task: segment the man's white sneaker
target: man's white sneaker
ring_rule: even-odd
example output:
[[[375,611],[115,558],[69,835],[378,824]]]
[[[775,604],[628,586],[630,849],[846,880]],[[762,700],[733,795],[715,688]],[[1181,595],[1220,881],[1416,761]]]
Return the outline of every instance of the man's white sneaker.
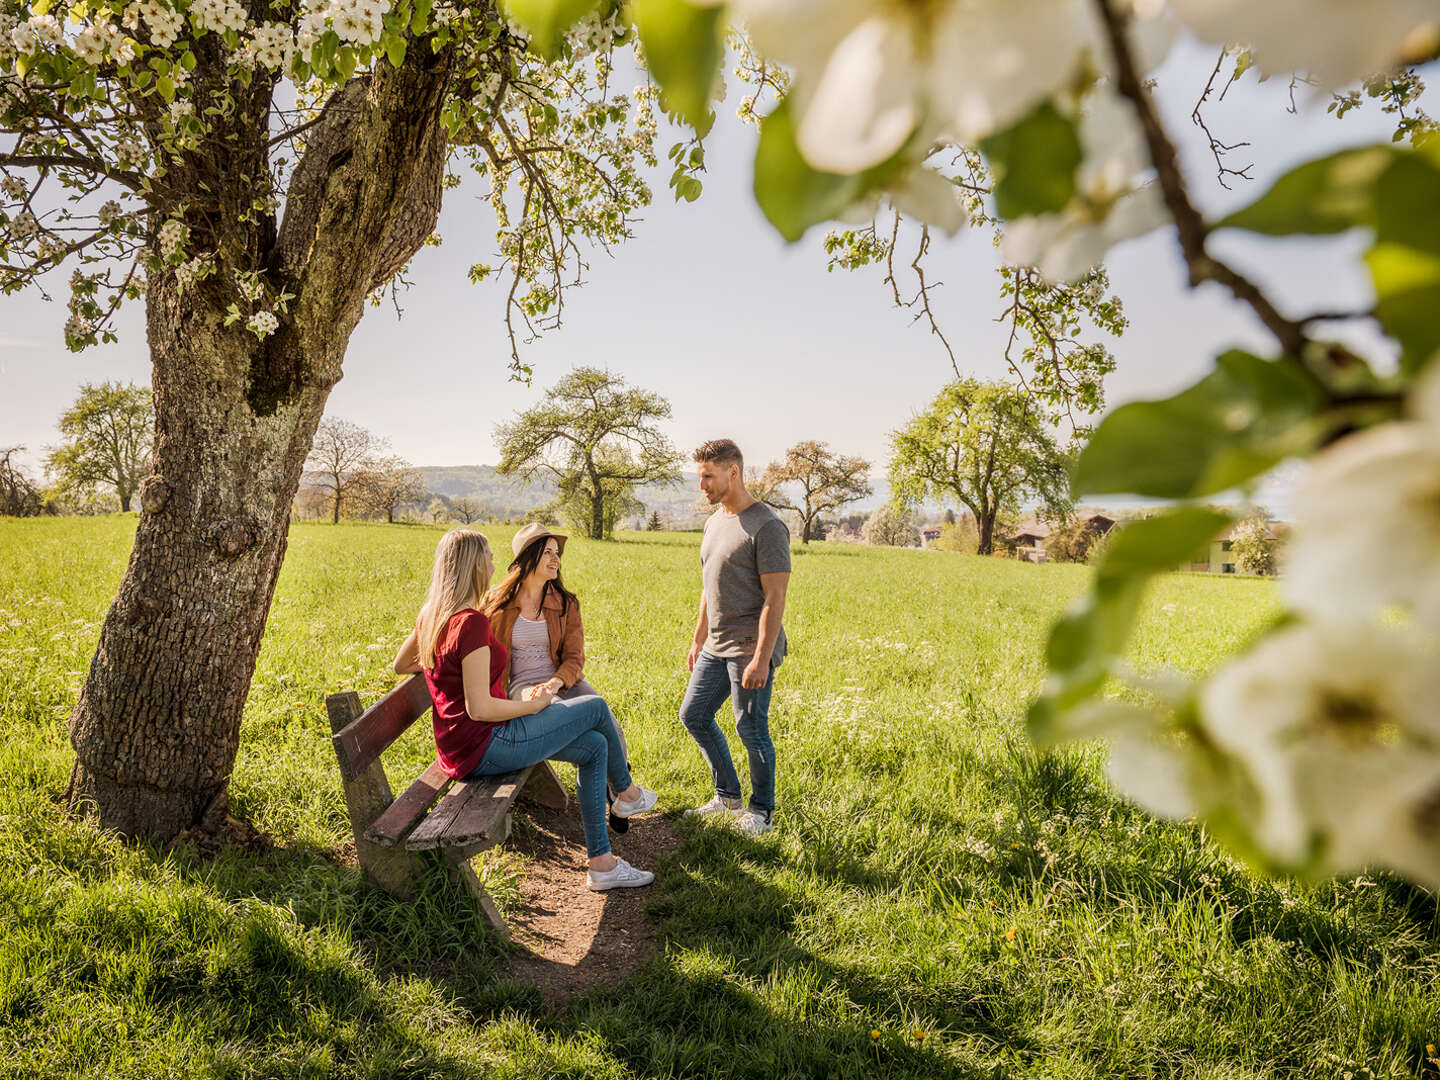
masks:
[[[627,818],[648,812],[654,808],[659,800],[657,792],[642,787],[638,798],[632,802],[618,798],[611,803],[611,811],[618,818]]]
[[[733,824],[736,829],[751,835],[762,835],[769,832],[772,827],[770,817],[762,812],[748,809],[736,817]]]
[[[711,817],[718,816],[734,816],[740,812],[740,799],[730,800],[718,795],[705,804],[685,811],[686,816]]]
[[[607,871],[597,871],[592,869],[587,871],[587,887],[593,891],[606,891],[617,888],[630,888],[647,886],[654,881],[654,873],[637,869],[624,860],[617,858],[614,867]]]

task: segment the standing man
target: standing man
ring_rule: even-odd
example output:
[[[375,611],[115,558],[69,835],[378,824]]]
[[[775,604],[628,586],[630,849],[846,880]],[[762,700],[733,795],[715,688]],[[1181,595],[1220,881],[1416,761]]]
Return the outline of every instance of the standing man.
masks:
[[[732,440],[720,439],[704,443],[695,453],[701,491],[716,510],[706,522],[701,547],[702,590],[696,627],[687,660],[691,673],[679,719],[696,740],[712,772],[716,797],[688,813],[734,819],[737,828],[757,836],[771,830],[775,793],[775,752],[767,724],[775,670],[782,662],[787,648],[782,622],[791,563],[788,528],[770,508],[750,495],[744,484],[742,453]],[[739,736],[748,754],[752,792],[747,808],[741,813],[741,787],[727,741],[713,717],[727,697],[732,701]]]

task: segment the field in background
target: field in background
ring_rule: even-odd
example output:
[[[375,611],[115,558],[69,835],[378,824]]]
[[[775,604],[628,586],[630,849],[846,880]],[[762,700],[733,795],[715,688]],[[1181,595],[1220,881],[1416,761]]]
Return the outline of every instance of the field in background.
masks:
[[[393,682],[387,666],[421,599],[438,530],[418,526],[296,525],[247,709],[231,807],[279,846],[209,858],[125,844],[65,818],[58,805],[70,762],[63,729],[128,553],[134,518],[0,522],[0,1058],[5,1076],[586,1077],[1326,1077],[1437,1076],[1424,1047],[1440,1040],[1440,925],[1435,898],[1382,875],[1314,886],[1262,881],[1209,846],[1197,826],[1157,822],[1112,798],[1099,776],[1100,748],[1036,758],[1020,730],[1024,704],[1038,685],[1047,624],[1086,583],[1087,569],[845,545],[797,546],[786,626],[792,642],[771,710],[780,768],[778,830],[758,841],[678,821],[685,842],[653,893],[668,947],[641,977],[556,1014],[529,988],[506,981],[480,919],[438,874],[414,905],[364,887],[343,854],[349,834],[322,705],[326,692],[354,688],[369,702]],[[592,679],[625,722],[637,771],[673,811],[709,797],[701,759],[675,718],[698,585],[698,536],[655,534],[568,543],[564,575],[583,599]],[[1135,648],[1138,663],[1205,671],[1275,611],[1271,582],[1176,574],[1153,590]],[[486,869],[502,900],[516,865],[503,859]],[[431,754],[423,731],[403,743],[416,772]],[[492,544],[507,553],[512,529],[491,529]]]

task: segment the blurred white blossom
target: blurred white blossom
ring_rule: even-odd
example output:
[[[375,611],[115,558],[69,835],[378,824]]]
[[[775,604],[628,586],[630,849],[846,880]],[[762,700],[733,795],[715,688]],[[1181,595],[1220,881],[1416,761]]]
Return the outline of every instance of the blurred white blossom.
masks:
[[[1385,0],[1381,4],[1347,0],[1171,0],[1176,16],[1200,38],[1222,45],[1238,41],[1250,46],[1261,69],[1270,74],[1302,72],[1313,76],[1329,89],[1387,70],[1433,47],[1440,24],[1440,12],[1433,0]]]
[[[1099,262],[1112,245],[1149,232],[1170,220],[1158,187],[1144,178],[1150,163],[1143,136],[1131,104],[1115,95],[1102,91],[1094,95],[1080,119],[1079,130],[1084,158],[1076,174],[1076,192],[1065,209],[1057,213],[1020,218],[1007,224],[1001,246],[1002,257],[1008,262],[1034,266],[1052,283],[1077,279]]]
[[[1388,604],[1405,605],[1434,630],[1440,631],[1440,368],[1412,390],[1410,419],[1379,425],[1341,439],[1314,457],[1294,499],[1294,526],[1285,555],[1284,591],[1290,606],[1319,618],[1370,618]]]
[[[1282,862],[1298,866],[1314,858],[1330,872],[1353,872],[1400,851],[1425,851],[1425,841],[1416,835],[1440,794],[1440,658],[1434,640],[1411,629],[1381,628],[1366,624],[1318,623],[1296,625],[1276,632],[1219,670],[1202,692],[1202,724],[1216,745],[1243,763],[1259,793],[1260,805],[1253,833],[1264,850]],[[1440,864],[1396,866],[1434,885],[1440,884]]]

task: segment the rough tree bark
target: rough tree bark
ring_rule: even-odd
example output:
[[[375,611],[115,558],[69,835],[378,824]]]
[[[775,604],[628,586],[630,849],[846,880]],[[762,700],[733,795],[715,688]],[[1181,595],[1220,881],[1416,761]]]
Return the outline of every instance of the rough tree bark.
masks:
[[[357,78],[333,95],[292,179],[283,222],[242,223],[265,160],[269,87],[261,87],[229,126],[231,151],[185,162],[184,182],[219,192],[219,207],[187,218],[192,236],[211,237],[222,252],[238,238],[295,298],[280,331],[262,343],[238,324],[226,327],[221,275],[179,294],[173,274],[152,275],[146,310],[156,409],[154,472],[141,486],[141,514],[131,558],[69,725],[76,756],[67,796],[71,809],[93,812],[104,826],[161,840],[223,823],[243,709],[285,548],[289,514],[307,452],[369,292],[390,277],[421,245],[438,218],[445,147],[439,119],[451,59],[417,43],[401,70],[380,63],[374,77]]]

